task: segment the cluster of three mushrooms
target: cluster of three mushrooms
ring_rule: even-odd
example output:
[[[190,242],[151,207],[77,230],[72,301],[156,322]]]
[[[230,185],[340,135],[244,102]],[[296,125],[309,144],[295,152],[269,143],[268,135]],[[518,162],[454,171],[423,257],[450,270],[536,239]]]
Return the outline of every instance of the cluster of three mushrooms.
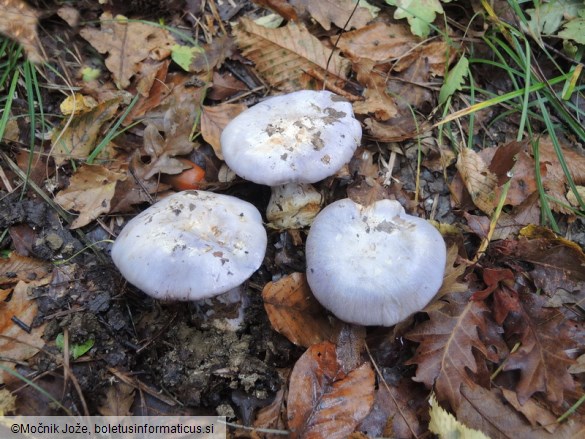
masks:
[[[314,220],[307,241],[307,278],[312,291],[320,302],[342,320],[367,325],[392,325],[421,309],[428,303],[441,285],[445,261],[445,246],[440,234],[426,221],[407,215],[397,201],[384,200],[368,207],[360,206],[350,200],[340,200],[326,207]],[[261,265],[266,248],[267,238],[259,213],[252,205],[233,197],[200,191],[188,191],[175,194],[150,207],[127,224],[112,248],[112,258],[126,279],[147,293],[158,298],[195,300],[223,293],[241,284]],[[226,163],[242,178],[274,188],[266,216],[279,227],[302,227],[311,222],[320,208],[321,196],[309,185],[333,174],[349,161],[361,139],[361,128],[348,102],[329,92],[302,91],[267,99],[236,117],[221,134],[222,150]],[[298,203],[301,194],[315,194]],[[291,215],[291,204],[296,205]]]

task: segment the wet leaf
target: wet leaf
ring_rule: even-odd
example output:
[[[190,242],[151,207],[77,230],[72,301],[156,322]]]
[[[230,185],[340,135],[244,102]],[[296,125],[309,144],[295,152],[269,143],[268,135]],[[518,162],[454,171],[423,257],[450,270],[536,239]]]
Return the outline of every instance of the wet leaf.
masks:
[[[61,205],[64,209],[77,211],[80,215],[71,223],[71,228],[78,228],[88,224],[99,216],[110,211],[110,203],[114,194],[117,183],[126,179],[126,175],[116,172],[111,171],[102,166],[93,165],[84,165],[78,169],[76,173],[71,177],[69,187],[56,195],[55,201]]]
[[[71,119],[67,119],[63,121],[60,128],[55,130],[52,139],[53,146],[52,155],[57,165],[59,165],[70,159],[86,159],[93,151],[96,146],[98,137],[103,125],[112,118],[113,118],[117,111],[120,103],[120,99],[112,99],[98,105],[90,111],[85,113],[76,115]]]
[[[555,423],[557,417],[551,412],[537,403],[534,399],[530,399],[522,404],[520,404],[516,393],[508,389],[502,388],[502,394],[507,402],[511,404],[518,412],[523,414],[526,419],[530,422],[531,426],[536,427],[541,426],[549,432],[552,433],[556,430],[559,424]]]
[[[262,295],[265,308],[273,328],[286,337],[293,343],[305,347],[327,340],[334,341],[341,328],[341,323],[336,319],[329,319],[326,311],[315,298],[311,292],[307,283],[305,275],[301,273],[294,273],[274,282],[270,282],[264,287]]]
[[[100,18],[101,24],[101,30],[90,27],[81,28],[80,35],[102,54],[108,53],[105,63],[107,68],[112,74],[118,88],[125,89],[130,85],[130,80],[140,69],[140,63],[149,57],[155,60],[162,60],[170,55],[171,48],[175,41],[169,31],[143,22],[130,21],[125,17],[119,15],[113,18],[110,12],[104,12]]]
[[[335,345],[329,342],[324,342],[310,347],[296,363],[290,378],[288,405],[288,424],[291,431],[291,437],[316,438],[322,437],[333,438],[346,438],[369,412],[374,400],[374,373],[369,363],[365,363],[347,374],[343,373],[337,362]]]
[[[236,93],[248,90],[248,89],[244,83],[236,78],[230,73],[222,73],[214,71],[213,75],[212,86],[207,93],[207,97],[210,99],[220,101],[234,96]]]
[[[485,318],[489,308],[482,302],[468,301],[469,294],[462,293],[442,297],[446,304],[441,309],[428,311],[430,320],[418,325],[405,336],[411,340],[420,343],[413,358],[405,364],[417,364],[417,371],[414,380],[423,383],[430,388],[434,387],[437,397],[441,400],[447,400],[453,408],[457,408],[461,403],[460,387],[464,383],[471,387],[477,386],[476,379],[472,378],[467,369],[473,373],[481,372],[477,363],[476,354],[488,358],[488,352],[486,346],[480,339],[480,333],[487,333],[487,326],[491,323]]]
[[[221,133],[227,124],[239,114],[248,108],[243,104],[234,104],[226,103],[213,106],[203,106],[203,111],[201,117],[201,133],[205,141],[209,143],[213,148],[215,153],[218,158],[223,159],[220,140]]]
[[[339,56],[338,50],[332,51],[314,36],[301,24],[290,23],[286,26],[276,29],[269,29],[258,25],[244,17],[234,32],[237,43],[241,50],[243,55],[251,59],[255,64],[255,68],[264,79],[273,86],[285,91],[290,91],[308,88],[308,83],[302,79],[305,73],[313,73],[323,78],[326,70],[330,81],[345,80],[349,71],[350,66],[349,61]]]
[[[290,21],[297,21],[298,19],[297,14],[294,8],[285,0],[253,0],[254,3],[271,10],[282,16],[285,20]]]

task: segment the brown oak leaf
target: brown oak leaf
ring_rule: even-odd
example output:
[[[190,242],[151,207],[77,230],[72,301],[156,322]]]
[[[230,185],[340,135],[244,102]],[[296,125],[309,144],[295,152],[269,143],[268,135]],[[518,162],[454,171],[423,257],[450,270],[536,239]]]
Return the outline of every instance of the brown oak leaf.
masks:
[[[478,358],[488,358],[490,354],[479,334],[488,332],[488,325],[492,324],[485,316],[489,309],[483,302],[469,301],[469,293],[459,294],[444,295],[443,300],[447,303],[441,308],[428,311],[430,320],[418,325],[405,336],[409,339],[420,343],[413,358],[405,364],[418,364],[416,375],[413,379],[430,387],[434,386],[438,400],[447,400],[455,410],[461,403],[460,386],[464,383],[471,387],[476,387],[476,382],[482,379],[472,378],[466,369],[476,374],[485,373],[485,365],[478,365]]]
[[[555,309],[544,308],[545,298],[534,294],[520,294],[515,296],[517,301],[517,310],[508,313],[504,326],[506,332],[511,338],[512,344],[516,340],[520,342],[520,347],[509,356],[504,367],[504,371],[515,370],[520,370],[520,378],[516,387],[519,403],[524,404],[535,392],[544,392],[548,400],[556,404],[561,404],[564,399],[563,395],[565,390],[573,390],[575,385],[568,369],[575,362],[567,356],[566,351],[575,347],[576,343],[570,338],[568,323],[562,313]]]

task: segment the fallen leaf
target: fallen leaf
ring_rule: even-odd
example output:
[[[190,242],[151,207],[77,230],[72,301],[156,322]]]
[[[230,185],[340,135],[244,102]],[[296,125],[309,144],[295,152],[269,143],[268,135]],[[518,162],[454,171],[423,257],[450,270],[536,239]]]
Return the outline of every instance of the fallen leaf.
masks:
[[[458,421],[455,417],[440,406],[435,398],[434,394],[431,394],[430,401],[430,413],[429,430],[441,437],[460,437],[472,439],[488,439],[488,437],[480,431],[471,429],[462,423]]]
[[[144,62],[137,84],[137,91],[141,94],[139,99],[123,121],[123,125],[128,125],[133,121],[139,118],[152,109],[156,107],[171,93],[172,89],[165,82],[170,61],[168,60],[156,63],[148,63]]]
[[[45,325],[36,326],[28,333],[12,321],[13,316],[25,324],[31,325],[37,313],[37,302],[28,298],[27,292],[30,287],[47,284],[50,280],[50,275],[42,279],[28,283],[20,280],[15,287],[9,301],[0,301],[0,350],[3,360],[0,364],[7,369],[12,370],[18,362],[27,360],[39,351],[45,344],[42,338]],[[6,384],[19,379],[4,370],[0,370],[0,384]]]
[[[214,106],[202,106],[203,109],[201,117],[201,133],[205,141],[211,145],[217,157],[223,160],[223,156],[221,150],[221,146],[220,139],[221,133],[227,124],[239,114],[248,108],[243,104],[235,104],[225,103]]]
[[[529,272],[534,281],[536,286],[551,296],[560,288],[570,292],[576,293],[585,291],[585,254],[578,244],[558,236],[547,228],[533,225],[529,225],[521,230],[520,237],[513,247],[514,257],[534,264],[534,269]]]
[[[104,12],[100,17],[101,29],[86,27],[80,30],[80,35],[102,54],[108,53],[105,63],[107,68],[112,74],[118,88],[123,89],[128,87],[131,79],[140,69],[140,63],[149,57],[155,60],[162,60],[170,55],[170,48],[176,42],[168,30],[142,22],[130,21],[125,17],[120,15],[113,17],[110,12]]]
[[[129,416],[133,414],[130,410],[135,398],[135,391],[133,387],[123,382],[117,382],[107,388],[105,399],[102,404],[97,409],[101,416]]]
[[[462,148],[459,154],[457,161],[456,166],[470,195],[475,205],[485,213],[489,215],[493,212],[497,204],[498,200],[496,193],[496,189],[498,186],[498,179],[496,175],[489,170],[488,165],[481,156],[470,148]]]
[[[353,65],[356,72],[358,81],[366,87],[363,93],[365,100],[356,102],[352,105],[356,114],[373,114],[377,120],[385,121],[398,115],[398,109],[394,99],[386,92],[386,78],[380,73],[374,70],[374,63],[371,61],[364,60]]]
[[[462,399],[461,404],[455,412],[457,419],[461,422],[470,427],[481,431],[492,438],[501,438],[542,437],[538,435],[539,431],[534,429],[520,414],[504,401],[500,390],[496,388],[489,390],[479,386],[471,387],[463,383],[461,387]]]
[[[349,32],[344,32],[339,39],[338,46],[344,54],[349,56],[355,63],[364,57],[379,64],[397,60],[407,53],[419,44],[419,40],[411,34],[407,26],[400,23],[392,23],[376,22]]]
[[[78,228],[88,224],[100,215],[110,211],[110,204],[111,200],[114,195],[116,186],[118,181],[122,181],[127,177],[123,174],[111,171],[102,166],[93,165],[84,165],[77,170],[70,179],[69,187],[56,195],[55,201],[61,205],[64,209],[77,211],[79,215],[71,225],[72,229]]]
[[[428,406],[427,398],[428,393],[424,387],[415,383],[408,377],[390,377],[395,379],[386,379],[387,384],[380,383],[377,390],[373,408],[358,426],[358,430],[367,433],[368,437],[382,437],[413,438],[420,437],[426,430],[420,410],[426,410]]]
[[[226,58],[230,57],[234,53],[235,45],[233,39],[227,35],[222,35],[217,37],[209,44],[204,44],[202,47],[202,52],[196,54],[193,58],[189,66],[189,72],[211,72],[222,65]]]
[[[568,335],[569,328],[566,319],[558,310],[544,308],[544,298],[533,294],[521,294],[516,296],[518,303],[519,312],[510,312],[504,324],[506,335],[513,336],[512,343],[516,340],[520,342],[520,347],[510,354],[504,366],[504,371],[519,370],[520,376],[516,386],[516,390],[520,404],[524,404],[535,392],[543,392],[548,400],[557,405],[562,404],[564,399],[563,395],[565,390],[573,390],[575,385],[568,369],[574,362],[565,354],[568,350],[576,347],[574,342]]]
[[[291,0],[291,4],[299,11],[308,11],[311,16],[326,30],[330,30],[333,22],[338,28],[346,30],[354,28],[361,28],[374,18],[370,10],[360,5],[356,8],[356,2],[352,0],[324,0],[320,1],[302,0]]]
[[[444,296],[442,300],[446,302],[442,308],[428,311],[430,320],[417,325],[413,330],[406,334],[406,338],[420,343],[414,357],[405,363],[410,365],[417,364],[417,369],[414,381],[421,382],[430,388],[434,388],[438,398],[449,402],[452,408],[456,409],[461,403],[460,387],[464,383],[473,388],[478,386],[467,370],[477,374],[480,370],[474,351],[485,358],[489,357],[487,348],[480,338],[481,333],[486,333],[488,325],[493,324],[485,318],[489,311],[483,302],[469,301],[469,294],[457,294]]]
[[[285,0],[253,0],[254,3],[258,5],[271,10],[275,12],[286,20],[289,21],[297,21],[298,19],[297,14],[294,8]]]
[[[277,392],[272,402],[268,405],[258,410],[253,426],[257,428],[277,430],[286,430],[286,426],[285,422],[286,416],[286,410],[285,391],[286,389],[283,385]],[[278,438],[278,435],[266,435],[267,439]]]
[[[525,418],[529,421],[531,426],[535,427],[540,426],[550,433],[553,433],[559,425],[555,422],[557,417],[551,412],[545,408],[537,404],[535,400],[530,399],[522,404],[518,401],[517,394],[509,389],[501,388],[502,394],[508,403],[512,405],[518,412],[523,414]]]
[[[57,165],[61,165],[66,161],[70,159],[86,159],[92,153],[102,126],[116,114],[120,103],[120,99],[113,99],[97,105],[92,111],[76,115],[63,121],[60,127],[54,131],[52,138],[53,148],[51,154]]]
[[[384,0],[389,4],[395,6],[394,18],[397,19],[407,18],[412,33],[420,37],[427,37],[430,32],[430,25],[435,19],[436,14],[443,14],[443,9],[439,0]]]
[[[286,26],[276,29],[269,29],[256,24],[248,19],[242,18],[239,25],[234,31],[237,43],[241,50],[243,56],[250,58],[254,62],[257,72],[271,85],[285,91],[292,91],[307,88],[309,84],[302,79],[303,74],[314,71],[322,77],[327,75],[330,81],[344,83],[350,68],[350,64],[348,60],[341,57],[338,50],[332,50],[315,37],[301,24],[290,23]]]
[[[51,267],[49,263],[35,258],[21,256],[14,252],[11,252],[8,258],[0,257],[0,284],[11,284],[20,281],[30,282],[45,277],[50,271]]]
[[[65,115],[86,113],[96,107],[97,103],[93,97],[89,96],[82,95],[81,93],[75,93],[68,96],[65,100],[61,102],[60,107],[61,112]]]
[[[243,82],[236,78],[230,73],[213,71],[212,85],[207,94],[207,97],[212,100],[220,101],[231,97],[239,92],[248,91],[247,87]]]
[[[342,325],[337,319],[329,319],[325,310],[314,297],[310,290],[304,274],[300,273],[294,273],[274,282],[270,282],[264,287],[262,295],[266,311],[272,326],[276,331],[282,334],[295,344],[305,347],[327,340],[334,341],[337,337]]]
[[[343,373],[337,362],[335,345],[329,342],[324,342],[312,346],[304,353],[294,366],[290,379],[287,413],[291,437],[315,438],[324,437],[334,439],[347,437],[371,409],[374,399],[374,373],[369,363],[365,363],[347,374]]]
[[[22,46],[29,60],[34,63],[40,63],[44,61],[44,57],[39,49],[39,40],[36,27],[37,28],[39,13],[28,5],[25,1],[19,0],[4,0],[0,9],[0,33],[3,34],[16,41]]]

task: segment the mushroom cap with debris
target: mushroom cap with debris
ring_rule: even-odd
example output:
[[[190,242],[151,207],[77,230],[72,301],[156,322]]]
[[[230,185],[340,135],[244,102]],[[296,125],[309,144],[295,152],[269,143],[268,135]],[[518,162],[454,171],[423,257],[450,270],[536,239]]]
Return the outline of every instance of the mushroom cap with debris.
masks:
[[[392,326],[425,307],[441,287],[446,263],[446,246],[440,233],[426,220],[406,214],[399,202],[392,200],[381,200],[365,208],[349,199],[343,199],[330,204],[317,215],[309,232],[306,244],[307,279],[312,292],[322,305],[343,321],[364,325]]]
[[[261,102],[241,113],[226,126],[221,135],[222,153],[227,164],[236,174],[245,179],[260,184],[271,186],[293,183],[314,183],[332,175],[350,160],[361,140],[362,131],[360,123],[354,118],[352,105],[342,97],[327,91],[302,90],[288,94],[272,97]]]
[[[132,219],[124,228],[117,238],[112,248],[112,259],[124,277],[131,283],[152,297],[170,300],[196,300],[210,297],[224,293],[242,284],[260,267],[266,251],[267,237],[260,214],[254,206],[247,202],[231,196],[196,190],[176,193],[156,203]]]

